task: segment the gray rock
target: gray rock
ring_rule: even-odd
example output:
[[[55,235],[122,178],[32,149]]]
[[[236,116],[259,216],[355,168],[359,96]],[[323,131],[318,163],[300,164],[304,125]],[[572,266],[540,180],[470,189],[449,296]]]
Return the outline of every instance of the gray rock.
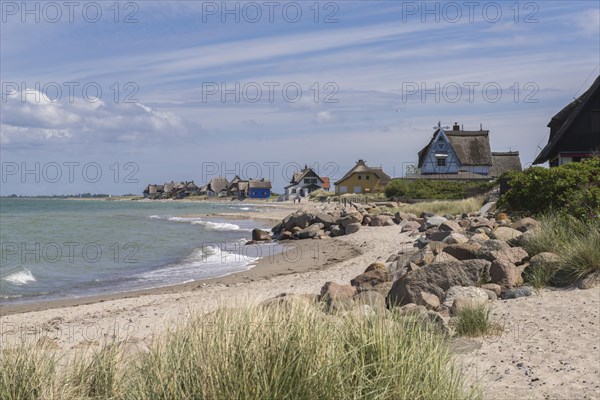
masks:
[[[448,221],[447,219],[441,216],[434,216],[427,218],[423,227],[426,229],[437,227],[438,227],[443,223]]]
[[[347,235],[355,233],[359,231],[361,226],[361,224],[359,223],[349,223],[345,228],[345,234]]]
[[[458,232],[462,232],[463,228],[456,221],[452,220],[448,220],[440,224],[439,228],[441,231]],[[448,219],[447,216],[446,219]]]
[[[325,213],[317,213],[313,219],[313,223],[320,223],[322,224],[324,228],[328,229],[333,225],[335,225],[336,219],[333,215]]]
[[[402,229],[401,227],[401,232],[411,232],[419,230],[421,226],[421,224],[415,221],[406,221],[406,220],[401,223]]]
[[[540,225],[540,223],[532,218],[527,217],[516,221],[511,224],[511,228],[512,228],[519,231],[524,232],[537,229]]]
[[[466,236],[460,233],[454,232],[447,236],[444,240],[443,238],[442,242],[447,244],[449,245],[454,244],[463,244],[468,242],[469,240]]]
[[[262,230],[255,228],[252,231],[252,240],[257,241],[266,241],[271,240],[271,237],[269,233],[263,230]]]
[[[467,287],[463,286],[453,286],[447,290],[444,296],[443,304],[447,307],[451,307],[455,300],[459,298],[468,298],[486,302],[488,300],[488,296],[485,290],[478,287],[471,286]]]
[[[427,292],[441,298],[445,295],[445,292],[453,286],[476,286],[478,282],[482,279],[487,282],[489,279],[489,269],[491,262],[484,260],[467,260],[463,261],[458,261],[442,262],[430,264],[409,273],[402,279],[395,282],[387,297],[388,304],[391,306],[400,305],[411,303],[419,304],[423,303],[419,292]]]
[[[523,234],[522,232],[509,227],[501,226],[492,231],[490,236],[494,239],[500,240],[504,242],[508,242],[513,239]]]
[[[444,248],[443,251],[460,260],[477,259],[479,250],[481,246],[478,244],[455,244],[453,245],[449,245]]]
[[[530,296],[534,293],[532,288],[528,286],[523,286],[521,287],[515,288],[507,290],[504,294],[503,293],[502,299],[514,299],[522,297],[526,297]]]
[[[330,232],[332,237],[334,237],[341,236],[345,234],[345,232],[344,228],[338,225],[332,225],[330,228]]]
[[[289,215],[283,220],[284,230],[292,231],[293,228],[298,227],[301,229],[308,227],[311,221],[314,217],[312,214],[300,211]]]
[[[300,239],[308,239],[313,238],[318,236],[320,232],[323,228],[323,224],[321,223],[316,223],[311,225],[297,233],[297,237]]]

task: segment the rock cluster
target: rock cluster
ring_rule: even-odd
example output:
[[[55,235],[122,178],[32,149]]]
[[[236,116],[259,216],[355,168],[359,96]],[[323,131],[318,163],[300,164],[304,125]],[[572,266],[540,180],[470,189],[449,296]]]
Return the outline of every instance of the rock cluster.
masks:
[[[431,323],[442,332],[450,333],[449,319],[463,308],[485,305],[500,298],[505,300],[534,295],[531,286],[524,286],[522,274],[528,268],[542,264],[555,268],[560,267],[561,257],[552,253],[528,254],[521,245],[539,228],[539,223],[531,218],[525,218],[512,222],[506,214],[479,213],[441,216],[428,213],[417,215],[398,212],[394,215],[380,214],[371,216],[367,209],[356,206],[349,209],[338,209],[313,215],[306,212],[298,212],[287,217],[273,229],[274,239],[293,238],[301,239],[349,234],[365,225],[374,226],[401,225],[401,232],[409,232],[415,239],[414,246],[409,249],[404,248],[389,256],[385,262],[375,262],[366,267],[364,272],[351,279],[349,284],[326,282],[314,302],[321,305],[326,312],[359,312],[367,315],[395,307],[403,314]],[[595,275],[581,286],[594,286],[600,282],[600,275]]]

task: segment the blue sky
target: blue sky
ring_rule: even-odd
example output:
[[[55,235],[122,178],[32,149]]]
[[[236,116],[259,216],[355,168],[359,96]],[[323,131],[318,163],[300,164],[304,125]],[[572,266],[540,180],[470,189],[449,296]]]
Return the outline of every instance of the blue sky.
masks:
[[[489,128],[494,151],[520,150],[522,163],[527,167],[547,141],[547,123],[553,115],[587,88],[600,73],[600,1],[477,2],[413,2],[412,1],[174,2],[144,1],[118,3],[118,16],[114,2],[76,2],[71,16],[63,2],[28,2],[28,14],[22,2],[2,1],[0,78],[2,82],[0,141],[3,172],[1,194],[139,193],[147,183],[194,179],[198,184],[216,174],[270,177],[279,192],[296,166],[315,165],[322,174],[340,178],[360,157],[372,165],[381,165],[392,176],[400,176],[405,166],[416,162],[418,151],[427,143],[438,120],[445,126],[457,122],[467,129]]]

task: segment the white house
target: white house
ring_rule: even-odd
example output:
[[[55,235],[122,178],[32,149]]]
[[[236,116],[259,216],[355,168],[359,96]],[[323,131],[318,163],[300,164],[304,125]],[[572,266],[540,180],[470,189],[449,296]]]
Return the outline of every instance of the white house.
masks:
[[[312,192],[323,188],[324,180],[312,169],[305,165],[305,168],[299,172],[294,173],[289,185],[285,187],[285,195],[287,199],[307,196]]]

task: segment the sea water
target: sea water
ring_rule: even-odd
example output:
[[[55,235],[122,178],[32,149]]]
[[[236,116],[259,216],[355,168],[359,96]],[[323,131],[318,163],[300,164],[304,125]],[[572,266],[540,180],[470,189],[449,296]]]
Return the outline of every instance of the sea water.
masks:
[[[239,203],[215,203],[168,201],[127,201],[40,199],[10,199],[2,198],[0,203],[0,301],[5,304],[87,296],[179,284],[244,271],[253,266],[265,250],[243,244],[250,238],[252,228],[262,226],[250,220],[226,220],[203,215],[227,212],[242,213],[254,210],[256,206]]]

